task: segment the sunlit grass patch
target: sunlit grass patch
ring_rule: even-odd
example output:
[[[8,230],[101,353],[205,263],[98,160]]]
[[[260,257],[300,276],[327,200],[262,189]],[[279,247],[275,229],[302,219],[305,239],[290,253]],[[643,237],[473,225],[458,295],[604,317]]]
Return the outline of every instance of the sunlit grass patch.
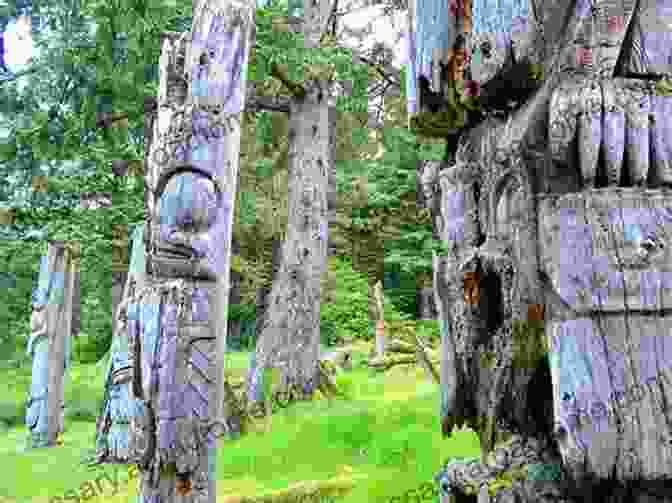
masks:
[[[448,440],[441,437],[439,422],[439,388],[420,367],[395,368],[381,375],[363,367],[337,375],[335,381],[348,398],[325,398],[296,402],[266,418],[255,420],[248,433],[238,440],[219,439],[216,468],[218,501],[277,502],[291,501],[303,492],[316,492],[311,501],[382,502],[409,489],[431,480],[448,456],[472,456],[480,453],[477,437],[470,430],[460,431]],[[93,448],[94,422],[67,420],[63,447],[28,451],[17,455],[17,445],[24,445],[27,432],[25,427],[13,428],[0,438],[0,461],[6,476],[0,483],[0,494],[9,503],[37,502],[54,503],[49,499],[73,491],[81,494],[83,484],[100,476],[80,463],[84,452]],[[94,494],[86,503],[136,501],[139,480],[128,480],[127,467],[120,466],[119,485],[116,489],[110,481],[103,481],[104,489]],[[104,373],[103,368],[79,368],[66,388],[66,397],[86,397],[92,393],[102,393]],[[244,377],[249,361],[249,352],[231,353],[228,369]],[[369,343],[358,348],[361,356],[368,353]],[[106,465],[105,470],[115,470],[114,466]],[[1,374],[0,382],[6,379],[6,374]],[[40,481],[39,486],[33,483],[37,477]]]

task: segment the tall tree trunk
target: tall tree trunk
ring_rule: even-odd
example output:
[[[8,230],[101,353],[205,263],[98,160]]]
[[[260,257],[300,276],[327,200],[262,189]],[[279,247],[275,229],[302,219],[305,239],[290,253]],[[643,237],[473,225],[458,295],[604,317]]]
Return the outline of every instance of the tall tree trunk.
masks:
[[[434,320],[437,318],[437,314],[434,299],[434,291],[432,286],[418,286],[416,291],[417,311],[417,318],[423,320]]]
[[[146,289],[136,293],[129,308],[129,343],[133,357],[132,378],[133,395],[144,401],[142,412],[131,416],[130,433],[131,455],[140,469],[139,493],[142,503],[193,502],[212,502],[216,499],[215,475],[216,435],[226,428],[223,372],[225,355],[232,230],[238,172],[241,112],[244,106],[247,62],[254,29],[254,5],[205,0],[194,4],[194,20],[190,34],[165,33],[160,61],[158,106],[160,112],[154,126],[146,171],[148,228]],[[184,133],[193,135],[185,145]]]
[[[320,304],[322,275],[327,271],[328,222],[329,217],[328,194],[330,174],[333,169],[335,141],[335,107],[331,100],[331,82],[315,79],[305,84],[303,96],[295,96],[290,104],[288,198],[288,228],[282,254],[282,265],[277,278],[273,283],[268,310],[248,378],[248,400],[253,401],[261,400],[263,370],[272,366],[282,366],[282,385],[292,384],[311,392],[319,383]],[[329,0],[322,0],[318,3],[304,2],[304,19],[303,26],[305,41],[308,47],[317,47],[331,8]]]
[[[43,256],[38,283],[33,299],[33,312],[31,320],[31,333],[27,351],[33,358],[31,392],[26,414],[26,423],[29,430],[28,447],[54,446],[64,427],[64,376],[69,364],[72,322],[74,280],[79,252],[75,245],[57,241],[48,243],[47,255]]]
[[[257,296],[256,303],[257,309],[255,335],[256,340],[259,340],[266,316],[270,298],[270,294],[272,289],[272,285],[276,280],[281,266],[282,258],[282,240],[278,238],[274,238],[272,242],[272,255],[271,259],[272,265],[271,285],[259,287],[257,291]]]
[[[376,341],[376,358],[383,358],[385,353],[386,343],[386,332],[384,314],[384,297],[382,283],[383,282],[379,281],[374,285],[374,293],[376,302],[377,310]]]
[[[232,268],[231,271],[230,284],[229,305],[239,305],[241,297],[240,294],[240,288],[242,276],[240,272]],[[227,340],[240,342],[241,322],[240,318],[235,320],[229,320],[228,327]],[[238,241],[234,238],[232,238],[232,245],[231,252],[232,256],[238,255],[240,252],[240,247]]]

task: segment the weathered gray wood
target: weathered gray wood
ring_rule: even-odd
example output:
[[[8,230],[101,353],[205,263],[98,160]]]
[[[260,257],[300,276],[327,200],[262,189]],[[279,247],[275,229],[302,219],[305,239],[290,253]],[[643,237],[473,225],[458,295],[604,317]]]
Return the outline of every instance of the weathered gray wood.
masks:
[[[216,436],[227,430],[228,408],[224,379],[232,229],[237,180],[241,112],[244,106],[247,61],[254,28],[254,5],[207,1],[194,5],[195,16],[190,34],[164,33],[160,67],[158,106],[159,113],[145,124],[151,131],[151,141],[146,151],[145,187],[148,222],[136,232],[131,268],[141,266],[142,271],[130,271],[119,313],[119,330],[127,330],[128,341],[115,333],[116,352],[128,349],[125,361],[116,361],[114,350],[107,384],[123,395],[124,389],[132,392],[128,400],[110,399],[98,423],[99,457],[101,462],[130,462],[138,465],[141,475],[139,482],[140,501],[145,503],[184,502],[215,502],[216,490],[215,472]],[[109,445],[109,428],[129,417],[128,438],[115,438],[115,445]],[[185,145],[178,126],[194,131],[199,146],[193,143]],[[204,139],[201,133],[218,130],[220,135]],[[127,414],[114,412],[125,407]]]
[[[41,266],[38,286],[33,297],[33,314],[31,320],[31,334],[28,345],[28,352],[33,358],[33,370],[30,400],[25,414],[29,432],[28,447],[55,446],[59,435],[64,429],[64,375],[69,364],[72,324],[74,283],[79,253],[76,243],[69,243],[53,241],[48,243],[48,249]]]
[[[135,228],[132,238],[131,255],[120,301],[117,305],[114,313],[115,323],[110,350],[104,361],[109,361],[105,381],[105,392],[102,409],[96,423],[96,463],[130,463],[134,461],[131,453],[129,427],[132,415],[138,413],[138,409],[142,409],[142,405],[132,394],[131,370],[134,364],[134,358],[129,346],[128,327],[128,312],[136,293],[143,290],[146,285],[146,268],[144,234],[144,223]]]
[[[662,25],[650,2],[598,3],[542,0],[530,2],[526,33],[510,33],[512,39],[494,49],[489,63],[475,56],[470,72],[485,88],[483,104],[505,92],[490,85],[515,66],[514,59],[542,65],[541,84],[521,103],[501,112],[507,120],[489,118],[463,132],[454,158],[442,165],[438,177],[441,189],[435,211],[441,238],[448,244],[449,253],[434,260],[434,285],[442,330],[442,427],[445,435],[455,426],[466,423],[480,433],[482,457],[466,475],[466,463],[446,466],[442,479],[458,496],[479,494],[474,483],[493,478],[493,473],[475,473],[510,456],[543,455],[563,464],[565,480],[540,484],[541,480],[518,483],[497,492],[494,501],[652,501],[670,501],[670,493],[660,490],[672,477],[672,453],[669,417],[669,314],[672,280],[669,274],[672,194],[669,190],[669,153],[670,96],[655,79],[669,63],[670,48],[658,49],[654,41],[668,40],[672,27]],[[538,442],[528,452],[498,456],[497,438],[515,431]],[[502,15],[486,0],[474,14],[474,32],[468,35],[476,52],[481,41],[493,37],[479,28],[486,17]],[[644,25],[661,28],[654,36],[642,34]],[[460,23],[437,23],[434,34]],[[424,13],[414,1],[411,22]],[[411,73],[429,75],[426,68],[416,68]]]
[[[47,405],[48,415],[48,445],[56,445],[58,434],[64,430],[64,386],[65,370],[69,365],[72,325],[74,288],[75,276],[78,268],[79,256],[79,243],[63,243],[63,265],[62,269],[64,277],[63,294],[63,301],[55,310],[54,336],[51,340],[50,354],[49,387],[52,391],[48,395]]]
[[[46,402],[48,390],[49,346],[49,340],[47,336],[47,326],[46,305],[34,303],[31,318],[31,335],[28,343],[27,354],[32,358],[32,365],[31,388],[28,403],[26,409],[26,425],[30,431],[27,440],[27,448],[47,446],[47,407]]]

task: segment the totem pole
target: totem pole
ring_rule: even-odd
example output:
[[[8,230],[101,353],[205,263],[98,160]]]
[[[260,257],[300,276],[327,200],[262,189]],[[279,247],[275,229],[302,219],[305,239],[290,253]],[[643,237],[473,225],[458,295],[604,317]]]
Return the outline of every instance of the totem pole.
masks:
[[[53,241],[48,244],[47,254],[42,257],[38,283],[33,295],[33,312],[31,318],[31,332],[26,353],[33,358],[31,390],[26,412],[26,423],[29,429],[28,447],[56,446],[58,435],[64,431],[64,377],[69,364],[70,355],[74,285],[76,271],[78,267],[79,250],[75,243]]]
[[[130,450],[130,420],[133,415],[143,414],[143,402],[132,394],[131,372],[133,367],[133,355],[129,352],[128,331],[128,306],[136,291],[141,291],[145,285],[146,268],[144,238],[145,234],[145,223],[136,227],[131,240],[132,244],[128,274],[121,300],[116,310],[113,336],[110,351],[110,360],[105,380],[105,392],[102,408],[97,419],[96,434],[96,463],[129,463],[133,462]]]
[[[437,217],[441,236],[451,253],[434,257],[435,289],[442,325],[443,434],[465,422],[481,435],[482,459],[465,462],[449,460],[438,477],[443,502],[472,498],[480,502],[528,502],[603,501],[608,503],[672,501],[672,492],[660,480],[669,481],[672,453],[666,405],[672,387],[669,336],[672,278],[670,274],[672,221],[670,112],[672,108],[672,2],[652,0],[620,3],[595,0],[533,0],[529,2],[474,0],[473,30],[463,33],[473,56],[464,69],[481,90],[478,102],[484,117],[465,125],[438,176],[441,202]],[[417,33],[426,33],[416,47],[417,73],[421,118],[411,122],[424,134],[447,137],[445,123],[427,127],[434,106],[460,110],[444,89],[460,88],[449,83],[427,90],[428,74],[422,69],[429,50],[443,40],[442,23],[426,24],[433,13],[447,14],[450,3],[438,0],[418,11]],[[503,478],[518,479],[504,489],[496,481]]]
[[[208,0],[194,5],[194,22],[190,33],[165,33],[160,63],[158,118],[154,123],[146,173],[148,191],[144,287],[132,289],[127,306],[127,323],[132,396],[142,403],[130,417],[129,458],[138,465],[141,475],[139,492],[144,503],[164,503],[175,501],[215,502],[215,481],[216,433],[226,428],[224,414],[223,377],[231,243],[240,141],[240,114],[244,105],[247,61],[254,28],[254,5]]]

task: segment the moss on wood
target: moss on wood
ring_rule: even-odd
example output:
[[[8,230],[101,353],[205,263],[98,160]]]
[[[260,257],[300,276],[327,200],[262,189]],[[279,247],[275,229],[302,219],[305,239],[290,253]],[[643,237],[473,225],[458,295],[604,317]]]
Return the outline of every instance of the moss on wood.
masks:
[[[462,115],[449,111],[435,113],[431,112],[422,112],[410,118],[410,126],[412,131],[419,135],[432,138],[444,138],[456,134],[466,126],[466,112]]]
[[[527,480],[527,470],[526,466],[518,466],[502,472],[493,479],[488,482],[488,491],[491,496],[495,496],[499,490],[506,488],[511,488],[515,480],[522,481]]]
[[[548,347],[544,331],[544,323],[541,321],[528,321],[514,320],[512,330],[514,349],[514,355],[513,364],[518,368],[534,368],[537,364],[548,352]]]
[[[657,82],[655,87],[656,91],[656,95],[661,96],[672,96],[672,77],[668,77],[661,79]]]

